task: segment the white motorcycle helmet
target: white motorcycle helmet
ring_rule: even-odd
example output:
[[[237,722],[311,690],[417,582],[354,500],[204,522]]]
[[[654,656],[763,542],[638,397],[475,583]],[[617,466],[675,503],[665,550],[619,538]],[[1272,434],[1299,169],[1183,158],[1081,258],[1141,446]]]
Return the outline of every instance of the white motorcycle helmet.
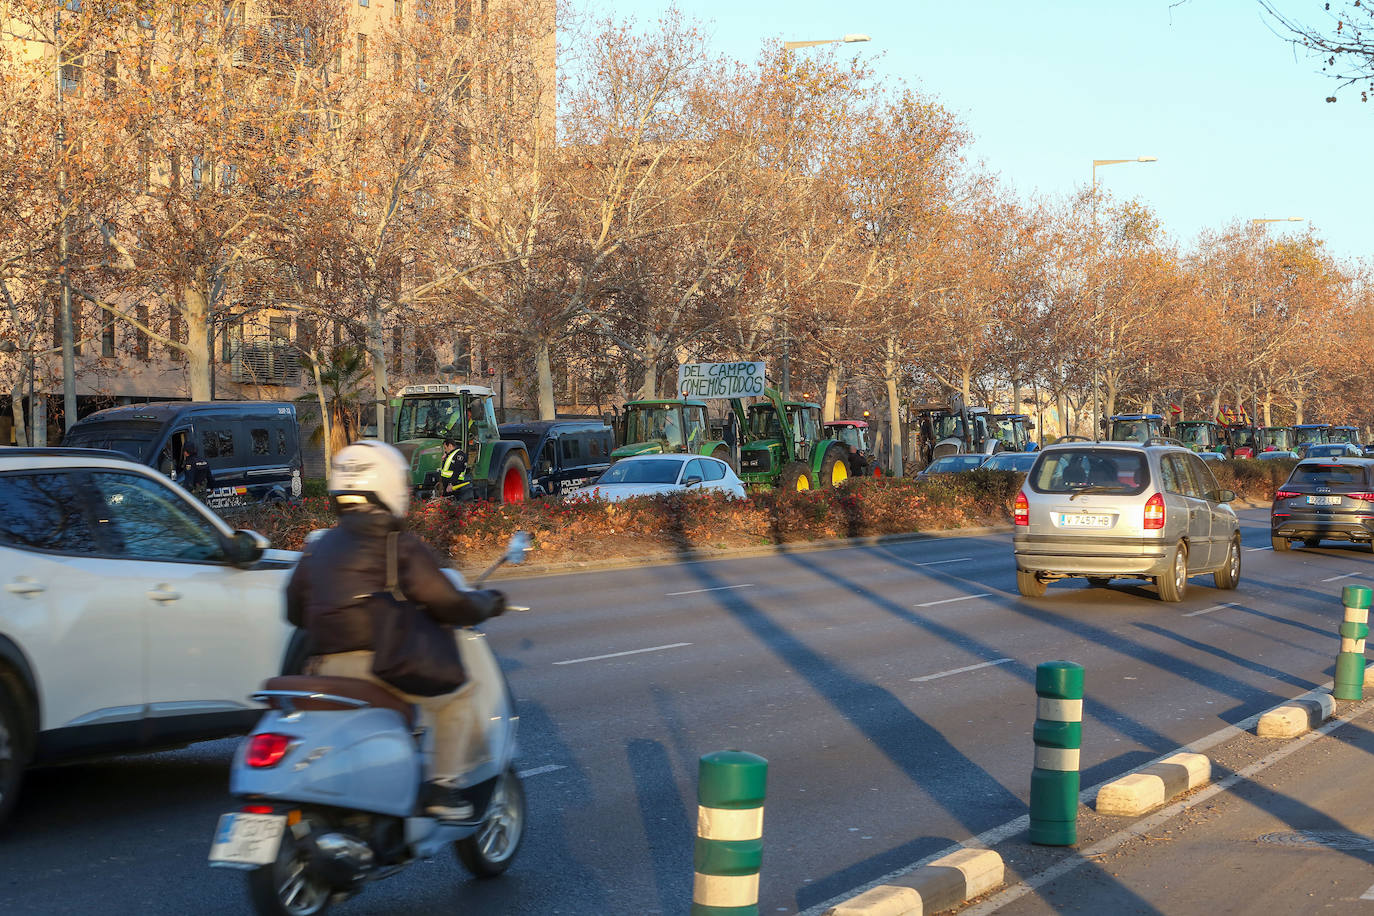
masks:
[[[328,490],[330,496],[341,510],[346,510],[349,506],[370,503],[381,506],[401,520],[406,516],[410,499],[409,466],[401,452],[391,445],[375,440],[365,440],[347,446],[334,455],[331,463]]]

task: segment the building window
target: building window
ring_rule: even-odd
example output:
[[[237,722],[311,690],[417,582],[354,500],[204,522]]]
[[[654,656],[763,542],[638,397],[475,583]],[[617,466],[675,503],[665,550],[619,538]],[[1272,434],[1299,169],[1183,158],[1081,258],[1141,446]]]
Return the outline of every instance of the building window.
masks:
[[[150,360],[150,338],[147,332],[140,327],[136,330],[135,347],[135,354],[136,358],[145,362]],[[135,308],[135,319],[144,328],[149,327],[150,317],[150,312],[147,304],[137,304]]]
[[[403,64],[402,55],[400,51],[393,52],[393,84],[401,84],[403,73]]]
[[[53,301],[52,338],[52,348],[60,352],[62,347],[63,331],[61,297],[57,296]],[[71,318],[74,353],[79,356],[81,352],[81,315],[80,306],[76,301],[72,301],[71,308]]]
[[[61,89],[64,94],[80,94],[84,68],[84,55],[77,47],[70,47],[66,49],[65,61],[61,67],[61,77],[60,81]]]
[[[114,318],[106,316],[105,321],[101,328],[101,356],[105,358],[110,358],[115,356],[115,335]]]
[[[404,328],[398,325],[393,329],[392,350],[390,365],[392,371],[398,372],[402,372],[404,367]]]
[[[472,0],[455,0],[454,25],[454,32],[465,35],[469,33],[471,23],[472,5]]]
[[[369,0],[358,0],[359,6],[364,7],[369,7]]]
[[[463,335],[454,339],[454,357],[453,362],[456,373],[461,376],[471,375],[472,367],[471,336]]]
[[[168,335],[169,341],[167,349],[168,355],[171,359],[179,361],[185,358],[184,350],[175,344],[185,343],[186,332],[184,319],[178,305],[174,303],[169,308]]]
[[[357,75],[365,78],[367,74],[367,35],[362,33],[357,34],[356,59]]]
[[[394,0],[393,11],[393,19],[400,20],[403,16],[403,0]]]
[[[118,51],[105,51],[104,92],[107,99],[113,98],[116,94],[119,56]]]

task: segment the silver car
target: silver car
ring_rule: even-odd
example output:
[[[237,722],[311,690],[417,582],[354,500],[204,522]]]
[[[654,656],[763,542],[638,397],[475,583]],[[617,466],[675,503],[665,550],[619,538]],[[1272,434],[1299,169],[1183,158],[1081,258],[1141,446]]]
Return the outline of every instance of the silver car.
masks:
[[[1229,503],[1236,495],[1219,487],[1209,467],[1193,453],[1176,445],[1082,441],[1048,445],[1040,454],[1015,501],[1013,542],[1019,592],[1026,597],[1043,597],[1049,581],[1069,577],[1087,577],[1092,584],[1104,584],[1114,577],[1153,579],[1162,600],[1176,602],[1183,599],[1189,577],[1212,572],[1218,589],[1235,589],[1240,578],[1241,548],[1238,519]]]

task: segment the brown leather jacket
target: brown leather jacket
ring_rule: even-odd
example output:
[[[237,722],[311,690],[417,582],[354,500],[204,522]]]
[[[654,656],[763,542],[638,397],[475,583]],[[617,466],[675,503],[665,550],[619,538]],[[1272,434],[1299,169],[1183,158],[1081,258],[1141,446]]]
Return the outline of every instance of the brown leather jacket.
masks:
[[[401,529],[401,523],[388,513],[371,507],[343,512],[336,526],[308,545],[286,588],[288,621],[308,630],[311,654],[318,655],[373,649],[372,623],[367,598],[387,585],[387,534]],[[401,531],[397,542],[398,582],[401,593],[441,623],[464,626],[477,624],[504,611],[504,598],[496,591],[461,591],[447,578],[430,548],[413,533]]]

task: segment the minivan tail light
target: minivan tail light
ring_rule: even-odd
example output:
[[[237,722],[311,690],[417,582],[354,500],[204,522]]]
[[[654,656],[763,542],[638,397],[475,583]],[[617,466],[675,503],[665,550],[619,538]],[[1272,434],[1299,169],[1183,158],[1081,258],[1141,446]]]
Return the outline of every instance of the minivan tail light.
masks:
[[[1165,504],[1162,494],[1157,492],[1149,498],[1144,508],[1144,529],[1149,530],[1163,529],[1165,521]]]
[[[1278,490],[1275,494],[1275,499],[1286,499],[1296,497],[1300,495],[1297,491]]]
[[[1024,491],[1019,491],[1015,499],[1013,516],[1015,525],[1020,526],[1029,526],[1029,507],[1027,498]]]
[[[278,764],[284,758],[294,739],[290,736],[274,733],[262,733],[251,736],[245,755],[245,761],[250,768],[269,768]]]

